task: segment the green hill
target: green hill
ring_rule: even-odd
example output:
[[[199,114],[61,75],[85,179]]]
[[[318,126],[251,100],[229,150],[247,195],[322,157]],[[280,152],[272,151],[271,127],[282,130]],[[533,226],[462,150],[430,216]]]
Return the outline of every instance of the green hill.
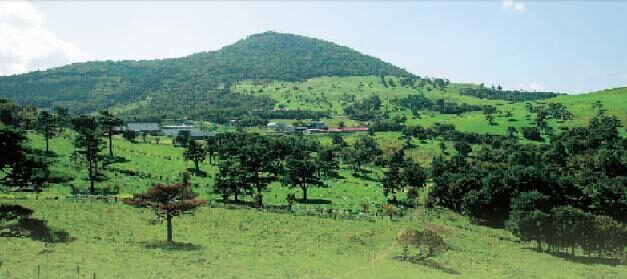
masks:
[[[66,106],[78,113],[90,112],[118,105],[131,105],[134,114],[144,115],[149,118],[197,115],[206,110],[246,111],[271,107],[272,100],[260,98],[245,98],[229,92],[230,84],[248,79],[294,81],[323,76],[352,76],[379,75],[412,76],[409,72],[377,59],[345,47],[321,40],[288,34],[268,32],[254,35],[217,51],[203,52],[180,58],[138,61],[110,61],[79,63],[53,69],[12,76],[0,77],[0,94],[23,104],[32,104],[39,107]]]

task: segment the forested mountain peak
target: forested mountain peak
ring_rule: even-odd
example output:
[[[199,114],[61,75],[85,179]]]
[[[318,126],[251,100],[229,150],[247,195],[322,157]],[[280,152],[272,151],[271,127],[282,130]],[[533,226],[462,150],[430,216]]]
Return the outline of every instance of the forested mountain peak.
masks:
[[[44,71],[38,71],[19,75],[0,77],[0,96],[5,96],[23,104],[32,104],[39,107],[48,107],[59,106],[69,107],[75,112],[91,112],[105,108],[144,101],[145,109],[151,111],[163,109],[172,112],[172,98],[178,99],[177,108],[184,107],[183,112],[192,109],[211,110],[217,93],[224,94],[223,88],[240,81],[253,79],[266,80],[294,81],[323,76],[357,76],[378,75],[413,76],[409,72],[373,57],[362,54],[352,49],[329,42],[297,35],[272,32],[266,32],[253,35],[216,51],[202,52],[179,58],[133,61],[105,61],[77,63]],[[240,105],[242,98],[231,98],[236,101],[221,106],[230,109],[234,104],[239,109],[251,109],[253,106]],[[269,104],[268,100],[251,100],[256,103]],[[265,105],[254,109],[266,109]],[[163,100],[168,106],[161,105]]]
[[[198,53],[187,57],[182,61],[198,66],[204,65],[218,71],[223,67],[227,68],[236,67],[234,71],[243,74],[242,78],[249,78],[270,79],[292,81],[323,76],[360,76],[375,75],[412,76],[410,72],[376,58],[363,54],[348,47],[338,45],[334,43],[318,39],[298,35],[269,31],[252,35],[233,44],[224,47],[218,51]]]

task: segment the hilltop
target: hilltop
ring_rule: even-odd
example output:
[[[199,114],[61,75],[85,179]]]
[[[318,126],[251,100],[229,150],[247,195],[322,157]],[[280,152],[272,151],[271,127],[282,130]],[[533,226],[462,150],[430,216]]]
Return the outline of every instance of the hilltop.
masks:
[[[246,98],[229,92],[230,85],[243,80],[266,80],[295,81],[324,76],[357,76],[378,75],[413,76],[409,72],[373,57],[362,54],[349,48],[325,41],[296,35],[270,32],[253,35],[216,51],[203,52],[180,58],[136,61],[100,61],[73,64],[44,71],[39,71],[13,76],[0,77],[0,95],[8,97],[22,104],[30,104],[40,107],[64,106],[77,113],[87,113],[115,106],[133,104],[139,102],[147,106],[146,111],[168,111],[168,115],[151,115],[157,117],[180,116],[185,113],[212,110],[243,111],[272,108],[272,100],[265,98]]]

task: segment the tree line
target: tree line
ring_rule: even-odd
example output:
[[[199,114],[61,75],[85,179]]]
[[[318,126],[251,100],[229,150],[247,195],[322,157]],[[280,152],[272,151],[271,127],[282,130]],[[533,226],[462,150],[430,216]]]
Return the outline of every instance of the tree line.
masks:
[[[489,88],[484,87],[482,83],[479,88],[462,88],[459,94],[471,96],[482,99],[498,100],[502,100],[516,102],[523,102],[527,101],[547,99],[555,97],[561,95],[561,94],[553,92],[532,92],[520,91],[504,90],[500,85],[496,88],[493,86]]]
[[[624,248],[627,230],[625,226],[627,202],[627,165],[625,153],[626,140],[619,133],[620,122],[616,117],[605,115],[604,110],[599,110],[588,126],[569,129],[551,137],[549,143],[540,145],[522,144],[514,137],[494,138],[492,142],[476,145],[449,158],[437,157],[432,162],[433,187],[429,193],[430,202],[464,213],[484,223],[507,227],[523,239],[536,240],[540,249],[542,242],[548,243],[553,250],[580,247],[589,252],[601,255],[615,255]]]

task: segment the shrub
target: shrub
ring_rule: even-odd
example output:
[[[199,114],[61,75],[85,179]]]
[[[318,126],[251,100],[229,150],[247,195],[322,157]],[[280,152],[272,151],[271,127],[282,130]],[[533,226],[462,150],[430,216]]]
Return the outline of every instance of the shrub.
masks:
[[[536,127],[522,127],[521,131],[522,131],[523,136],[527,139],[535,141],[541,141],[543,140],[540,134],[540,130]]]
[[[399,244],[403,246],[403,253],[400,257],[400,260],[415,262],[422,261],[428,258],[437,256],[442,254],[449,249],[448,245],[439,234],[430,230],[421,231],[415,230],[407,230],[397,235],[396,239]]]

